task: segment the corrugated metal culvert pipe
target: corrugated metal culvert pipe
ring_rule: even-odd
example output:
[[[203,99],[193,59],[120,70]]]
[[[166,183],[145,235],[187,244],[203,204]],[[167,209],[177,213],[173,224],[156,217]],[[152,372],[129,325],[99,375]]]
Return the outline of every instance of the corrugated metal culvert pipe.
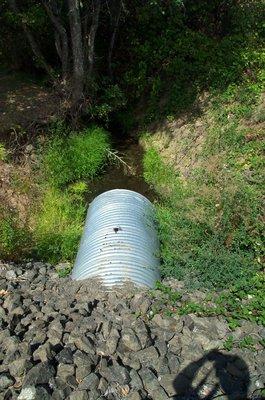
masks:
[[[94,199],[88,210],[84,229],[72,274],[72,279],[78,280],[90,278],[99,278],[102,284],[109,287],[122,284],[129,281],[138,286],[154,287],[155,282],[160,278],[159,269],[159,243],[155,223],[155,211],[151,202],[142,195],[133,191],[122,189],[116,189],[105,192]]]

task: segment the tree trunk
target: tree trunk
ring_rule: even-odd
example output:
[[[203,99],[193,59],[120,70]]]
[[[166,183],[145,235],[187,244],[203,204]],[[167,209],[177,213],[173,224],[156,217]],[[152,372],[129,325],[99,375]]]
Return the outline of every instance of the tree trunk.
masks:
[[[68,0],[69,13],[69,17],[71,36],[72,41],[73,63],[73,93],[72,91],[73,104],[74,108],[83,98],[84,80],[84,62],[83,49],[82,38],[81,25],[79,4],[79,0]]]
[[[63,25],[60,19],[52,10],[49,6],[46,0],[43,0],[42,2],[49,17],[56,30],[55,35],[55,46],[58,54],[61,61],[62,69],[62,76],[63,80],[67,80],[69,69],[69,56],[68,39],[66,30]]]
[[[122,2],[121,0],[117,0],[117,1],[114,0],[113,7],[113,9],[111,13],[111,20],[112,32],[109,46],[108,57],[108,70],[111,80],[113,79],[112,62],[112,56],[116,37],[118,29],[120,17],[121,12]]]
[[[88,78],[91,82],[94,66],[94,61],[95,57],[94,53],[95,41],[96,34],[98,27],[100,10],[101,6],[101,0],[94,0],[94,11],[92,17],[92,21],[88,38]]]
[[[29,28],[23,20],[22,18],[21,20],[21,25],[23,29],[29,43],[31,47],[32,51],[36,58],[39,64],[47,73],[54,81],[55,78],[55,74],[53,69],[46,61],[34,37]],[[9,4],[14,13],[19,14],[19,10],[17,6],[16,0],[9,0]]]

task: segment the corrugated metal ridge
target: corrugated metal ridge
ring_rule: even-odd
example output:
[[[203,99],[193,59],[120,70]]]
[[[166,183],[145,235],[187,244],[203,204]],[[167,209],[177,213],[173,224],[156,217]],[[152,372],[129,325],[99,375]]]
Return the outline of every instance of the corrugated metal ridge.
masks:
[[[159,241],[157,235],[155,220],[155,209],[151,202],[142,195],[138,193],[124,189],[115,189],[110,191],[103,193],[94,199],[88,210],[84,230],[73,271],[72,278],[78,280],[93,277],[99,278],[106,286],[120,285],[129,280],[138,286],[144,286],[153,287],[155,283],[159,278]]]

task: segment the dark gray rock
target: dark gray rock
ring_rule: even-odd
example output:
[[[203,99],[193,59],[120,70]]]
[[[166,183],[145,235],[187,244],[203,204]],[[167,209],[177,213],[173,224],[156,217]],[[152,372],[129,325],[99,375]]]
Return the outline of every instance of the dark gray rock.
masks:
[[[138,372],[133,369],[130,372],[130,386],[133,390],[137,391],[143,388],[143,384],[141,379],[138,373]]]
[[[152,325],[151,328],[151,333],[152,339],[156,341],[158,340],[163,342],[167,342],[172,339],[175,333],[174,331],[166,330],[162,329],[159,327],[155,325]]]
[[[155,368],[157,364],[159,356],[159,355],[155,347],[153,346],[149,346],[151,347],[146,348],[135,353],[134,353],[132,357],[135,359],[139,360],[139,362],[143,365],[149,366]]]
[[[126,398],[128,400],[141,400],[142,398],[140,394],[138,393],[140,392],[133,391],[132,390]]]
[[[74,354],[73,360],[74,358],[74,363],[76,366],[76,378],[78,382],[81,382],[84,378],[86,376],[90,374],[91,372],[93,363],[91,359],[87,354],[83,353],[79,350]]]
[[[74,376],[75,372],[75,368],[73,364],[62,364],[62,363],[58,365],[57,370],[57,377],[61,379],[63,381],[67,382],[69,377]]]
[[[36,361],[41,360],[39,361],[44,362],[50,360],[53,356],[54,354],[52,350],[51,344],[48,342],[46,342],[46,343],[40,346],[34,351],[33,356],[33,360]]]
[[[135,332],[141,344],[142,348],[142,349],[151,345],[152,343],[149,332],[147,326],[143,320],[139,319],[137,319],[132,323],[131,327]]]
[[[114,327],[110,330],[110,331],[109,335],[106,341],[106,350],[109,355],[111,355],[115,353],[120,337],[119,331]]]
[[[95,352],[95,347],[91,340],[85,337],[76,337],[78,338],[74,338],[74,343],[76,347],[80,350],[85,352],[89,354],[94,354]]]
[[[58,395],[60,394],[58,393],[63,393],[63,399],[65,399],[70,395],[72,391],[72,387],[66,382],[62,380],[58,377],[55,377],[54,382],[56,383],[53,385],[54,389],[55,387]]]
[[[32,346],[33,345],[40,345],[44,343],[46,341],[47,337],[45,330],[44,330],[40,328],[33,329],[30,335],[28,335],[28,334],[24,336],[24,339],[30,342]]]
[[[25,374],[25,372],[29,370],[32,366],[32,363],[28,360],[25,358],[20,358],[16,360],[9,364],[9,368],[10,374],[14,377],[19,377]]]
[[[169,340],[168,345],[168,350],[173,353],[177,355],[180,354],[180,353],[182,349],[183,343],[181,339],[182,339],[179,334],[175,335],[174,335],[172,339]],[[189,342],[188,345],[188,349],[190,345],[190,343]]]
[[[137,353],[125,354],[123,353],[125,352],[119,352],[119,350],[116,354],[122,359],[123,365],[127,366],[136,371],[137,371],[141,368],[141,364],[139,360],[137,359],[135,355]]]
[[[4,391],[2,390],[6,389],[12,385],[13,385],[14,381],[10,375],[3,373],[1,373],[0,376],[0,391]]]
[[[174,386],[174,382],[176,378],[176,375],[174,374],[166,374],[159,377],[159,382],[166,392],[169,397],[170,395],[170,397],[176,394],[176,390]]]
[[[171,331],[176,333],[178,332],[179,333],[182,331],[183,327],[183,320],[179,317],[178,316],[172,317],[166,317],[159,314],[157,314],[153,317],[152,322],[154,324],[155,324],[162,329],[166,330],[167,331]]]
[[[165,341],[159,339],[155,341],[155,346],[158,351],[159,355],[162,356],[166,355],[167,351],[168,351],[167,344]]]
[[[94,373],[91,373],[85,377],[84,378],[80,384],[79,383],[78,389],[81,390],[88,390],[97,389],[99,384],[99,380],[98,376]]]
[[[103,395],[105,394],[108,388],[108,383],[106,379],[102,377],[101,377],[99,382],[98,389]]]
[[[75,390],[77,391],[72,392],[69,397],[69,400],[90,400],[90,398],[85,390],[79,391],[81,390]]]
[[[55,388],[55,389],[52,394],[51,399],[54,400],[63,400],[65,399],[65,395],[63,390]]]
[[[38,384],[48,384],[50,379],[55,375],[55,371],[53,366],[47,362],[43,362],[38,364],[29,370],[27,374],[23,383],[23,387],[31,386],[35,386]]]
[[[179,357],[175,354],[170,352],[168,352],[167,356],[168,362],[168,366],[172,374],[175,373],[175,374],[179,372],[180,366],[180,361]]]
[[[137,351],[141,350],[142,347],[140,341],[133,330],[129,328],[123,330],[121,336],[121,340],[122,344],[126,347],[131,351],[137,352]]]
[[[156,365],[155,370],[157,371],[158,375],[162,375],[170,373],[169,367],[168,364],[168,360],[166,356],[162,356],[161,358],[160,356]]]
[[[23,388],[17,399],[18,400],[47,400],[51,399],[51,395],[47,392],[45,388],[41,387],[28,386],[28,387]]]
[[[16,280],[17,276],[14,270],[8,270],[10,271],[6,271],[5,276],[6,279],[11,281],[12,280]]]
[[[131,310],[135,312],[139,312],[143,315],[145,315],[148,311],[151,305],[151,300],[147,297],[145,293],[137,293],[132,299],[130,304]]]
[[[73,362],[73,351],[69,348],[71,347],[64,347],[56,356],[56,360],[60,363],[68,364],[72,364]]]
[[[101,364],[100,374],[109,382],[113,382],[118,383],[121,385],[124,385],[130,382],[130,376],[128,370],[124,367],[120,366],[117,362],[113,361],[113,365],[109,366],[107,364],[106,360],[104,359]]]
[[[102,399],[101,393],[96,389],[92,389],[94,390],[89,391],[89,400],[98,400]]]
[[[156,376],[152,371],[147,368],[142,368],[139,372],[139,374],[143,382],[144,387],[148,394],[148,395],[157,400],[164,400],[168,398],[167,394],[164,390],[160,385],[158,380]]]

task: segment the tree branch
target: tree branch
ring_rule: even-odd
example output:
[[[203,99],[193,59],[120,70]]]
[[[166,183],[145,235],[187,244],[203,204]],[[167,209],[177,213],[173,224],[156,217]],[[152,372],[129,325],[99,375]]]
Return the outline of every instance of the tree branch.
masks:
[[[24,21],[21,18],[20,22],[29,43],[31,47],[33,53],[38,61],[40,65],[47,73],[54,81],[55,75],[53,68],[46,62],[46,61],[34,37],[31,31]],[[7,0],[9,1],[9,5],[12,10],[15,14],[19,15],[19,10],[17,5],[16,0]]]
[[[116,37],[118,29],[121,12],[122,4],[122,0],[118,0],[118,6],[116,6],[117,1],[114,0],[113,8],[111,11],[111,24],[113,28],[110,41],[108,55],[108,69],[111,80],[113,79],[112,62],[112,56]]]
[[[95,59],[94,52],[95,40],[96,34],[98,27],[99,17],[101,5],[101,0],[95,0],[94,3],[94,11],[92,17],[92,21],[88,38],[88,79],[91,80],[94,67],[94,57]]]
[[[69,53],[68,42],[67,32],[59,18],[55,14],[49,6],[47,2],[47,0],[42,0],[42,3],[46,11],[46,12],[55,28],[57,32],[57,34],[55,34],[55,43],[56,49],[61,61],[62,67],[62,75],[63,79],[66,79],[68,74]]]

